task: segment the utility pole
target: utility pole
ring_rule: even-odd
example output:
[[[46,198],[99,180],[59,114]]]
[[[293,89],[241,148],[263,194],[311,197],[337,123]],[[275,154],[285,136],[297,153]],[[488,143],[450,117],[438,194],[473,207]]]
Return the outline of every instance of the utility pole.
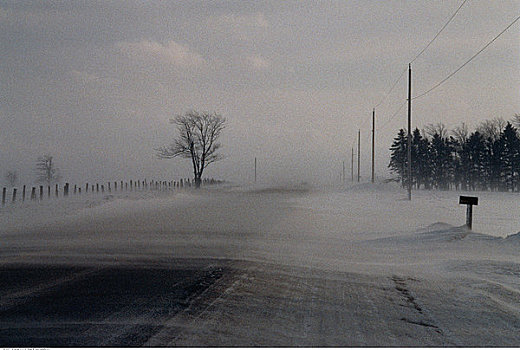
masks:
[[[257,159],[255,156],[254,163],[254,181],[256,184],[257,180]]]
[[[352,147],[352,151],[351,164],[351,181],[354,182],[354,147]]]
[[[357,182],[360,182],[360,129],[358,129],[358,153],[357,172]]]
[[[408,200],[411,200],[412,176],[411,171],[411,98],[412,100],[411,94],[412,88],[411,83],[412,75],[411,66],[411,62],[409,65],[409,73],[408,96],[408,125],[407,148],[407,156],[408,162],[407,166],[408,182]]]
[[[342,180],[343,185],[345,182],[345,161],[343,161],[343,165]]]
[[[372,167],[371,182],[374,183],[375,181],[375,169],[374,171],[375,163],[375,108],[373,109],[372,120]]]

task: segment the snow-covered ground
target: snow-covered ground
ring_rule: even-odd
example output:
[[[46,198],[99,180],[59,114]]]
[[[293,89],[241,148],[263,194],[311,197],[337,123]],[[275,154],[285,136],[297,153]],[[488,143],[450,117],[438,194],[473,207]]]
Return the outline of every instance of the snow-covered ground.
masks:
[[[473,193],[414,191],[412,202],[406,201],[406,192],[394,184],[364,184],[335,188],[318,189],[302,185],[266,188],[256,187],[219,187],[167,193],[138,192],[121,194],[80,196],[8,206],[0,211],[0,264],[29,263],[64,264],[79,266],[138,265],[171,266],[171,259],[207,259],[231,263],[231,268],[242,271],[224,285],[218,297],[194,320],[176,316],[164,322],[171,325],[147,339],[149,345],[520,345],[520,218],[518,214],[519,195],[508,193]],[[465,207],[457,203],[460,194],[479,196],[479,205],[474,208],[473,233],[465,229]],[[183,335],[167,336],[180,324],[186,324]],[[253,328],[244,331],[243,324]]]
[[[217,190],[226,194],[239,193],[247,193],[249,197],[269,194],[288,203],[295,208],[307,209],[319,214],[323,219],[321,224],[326,225],[335,232],[352,233],[352,239],[367,239],[362,233],[371,234],[381,234],[416,230],[440,222],[455,226],[464,225],[466,212],[465,205],[458,205],[459,195],[475,196],[479,197],[479,205],[473,208],[473,231],[497,237],[504,237],[520,232],[519,193],[488,192],[434,191],[413,191],[413,198],[411,202],[406,200],[406,192],[396,184],[362,184],[336,188],[316,189],[302,185],[266,188],[260,187],[224,187]],[[38,226],[44,223],[60,221],[89,214],[89,210],[101,205],[106,215],[111,211],[141,209],[149,210],[166,205],[176,205],[189,204],[201,198],[195,191],[180,191],[167,192],[139,191],[134,192],[94,193],[71,195],[67,198],[45,198],[42,202],[32,201],[8,203],[4,208],[0,208],[0,217],[1,233],[22,227]],[[214,196],[214,190],[202,190],[202,196],[208,193]]]

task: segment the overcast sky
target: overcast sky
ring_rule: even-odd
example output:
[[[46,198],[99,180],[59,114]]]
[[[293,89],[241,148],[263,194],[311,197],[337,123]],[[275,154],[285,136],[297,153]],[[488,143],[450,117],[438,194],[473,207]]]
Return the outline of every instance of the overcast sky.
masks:
[[[184,159],[166,160],[155,159],[153,148],[170,143],[176,131],[168,119],[187,110],[214,111],[227,118],[228,126],[222,137],[224,160],[209,167],[206,176],[239,181],[252,181],[254,156],[258,158],[259,178],[263,181],[303,181],[329,183],[340,179],[343,160],[350,176],[351,147],[356,147],[357,131],[361,129],[362,179],[370,178],[370,138],[372,108],[379,102],[407,65],[427,44],[463,1],[415,1],[97,1],[0,1],[0,171],[18,170],[24,183],[34,181],[35,158],[45,153],[53,155],[65,179],[74,182],[146,178],[168,179],[191,176],[190,163]],[[520,108],[520,21],[440,88],[413,103],[413,126],[421,128],[428,123],[444,122],[450,128],[464,122],[473,128],[482,120],[498,117],[510,120]],[[439,37],[413,65],[413,96],[425,91],[458,67],[520,15],[520,1],[495,1],[469,0]],[[407,80],[405,76],[376,112],[377,124],[376,173],[388,178],[389,147],[398,129],[406,126],[406,107],[393,120],[388,119],[406,99]]]

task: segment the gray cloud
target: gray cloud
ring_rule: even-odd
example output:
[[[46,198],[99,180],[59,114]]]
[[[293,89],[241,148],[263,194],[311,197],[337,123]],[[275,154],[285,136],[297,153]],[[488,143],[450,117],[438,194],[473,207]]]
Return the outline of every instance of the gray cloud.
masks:
[[[329,182],[339,177],[342,159],[349,160],[358,129],[362,129],[363,152],[362,169],[368,175],[370,117],[372,108],[409,62],[432,37],[458,6],[460,2],[400,1],[371,2],[361,1],[280,2],[276,1],[167,2],[117,1],[40,1],[28,2],[0,1],[0,82],[3,90],[0,106],[0,169],[19,169],[24,181],[31,181],[35,158],[45,152],[52,153],[66,177],[74,181],[145,177],[190,176],[189,165],[181,160],[167,161],[154,159],[153,148],[169,142],[174,131],[167,119],[189,109],[216,111],[228,118],[229,124],[222,141],[227,159],[208,169],[208,175],[239,180],[250,179],[252,158],[261,157],[263,178],[276,179],[291,177]],[[500,116],[506,119],[519,112],[520,55],[519,28],[517,24],[452,80],[424,99],[414,102],[414,126],[440,121],[452,126],[464,121],[471,125],[490,117]],[[515,18],[520,11],[520,1],[470,1],[433,45],[414,64],[414,92],[424,91],[461,64]],[[397,129],[405,124],[405,110],[383,129],[378,129],[377,172],[383,176],[386,172],[388,148]],[[405,78],[377,112],[379,126],[383,124],[405,99],[406,83]]]

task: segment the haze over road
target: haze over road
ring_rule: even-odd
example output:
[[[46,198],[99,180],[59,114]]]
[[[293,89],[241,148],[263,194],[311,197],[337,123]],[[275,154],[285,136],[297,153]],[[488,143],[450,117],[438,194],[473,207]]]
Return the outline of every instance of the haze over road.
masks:
[[[377,192],[358,187],[341,190],[315,190],[302,185],[283,188],[252,188],[210,189],[147,198],[107,197],[100,204],[80,209],[72,202],[66,215],[56,213],[50,218],[33,217],[22,226],[15,215],[24,207],[2,213],[11,218],[11,225],[1,232],[0,270],[0,346],[403,346],[440,345],[463,346],[514,346],[519,344],[520,325],[518,236],[503,238],[469,232],[452,224],[460,218],[449,215],[442,196],[435,199],[430,192],[419,194],[417,203],[437,204],[430,213],[424,213],[420,204],[415,205],[414,219],[406,222],[402,214],[412,209],[397,189],[380,188]],[[437,217],[444,217],[449,224],[438,223]]]

